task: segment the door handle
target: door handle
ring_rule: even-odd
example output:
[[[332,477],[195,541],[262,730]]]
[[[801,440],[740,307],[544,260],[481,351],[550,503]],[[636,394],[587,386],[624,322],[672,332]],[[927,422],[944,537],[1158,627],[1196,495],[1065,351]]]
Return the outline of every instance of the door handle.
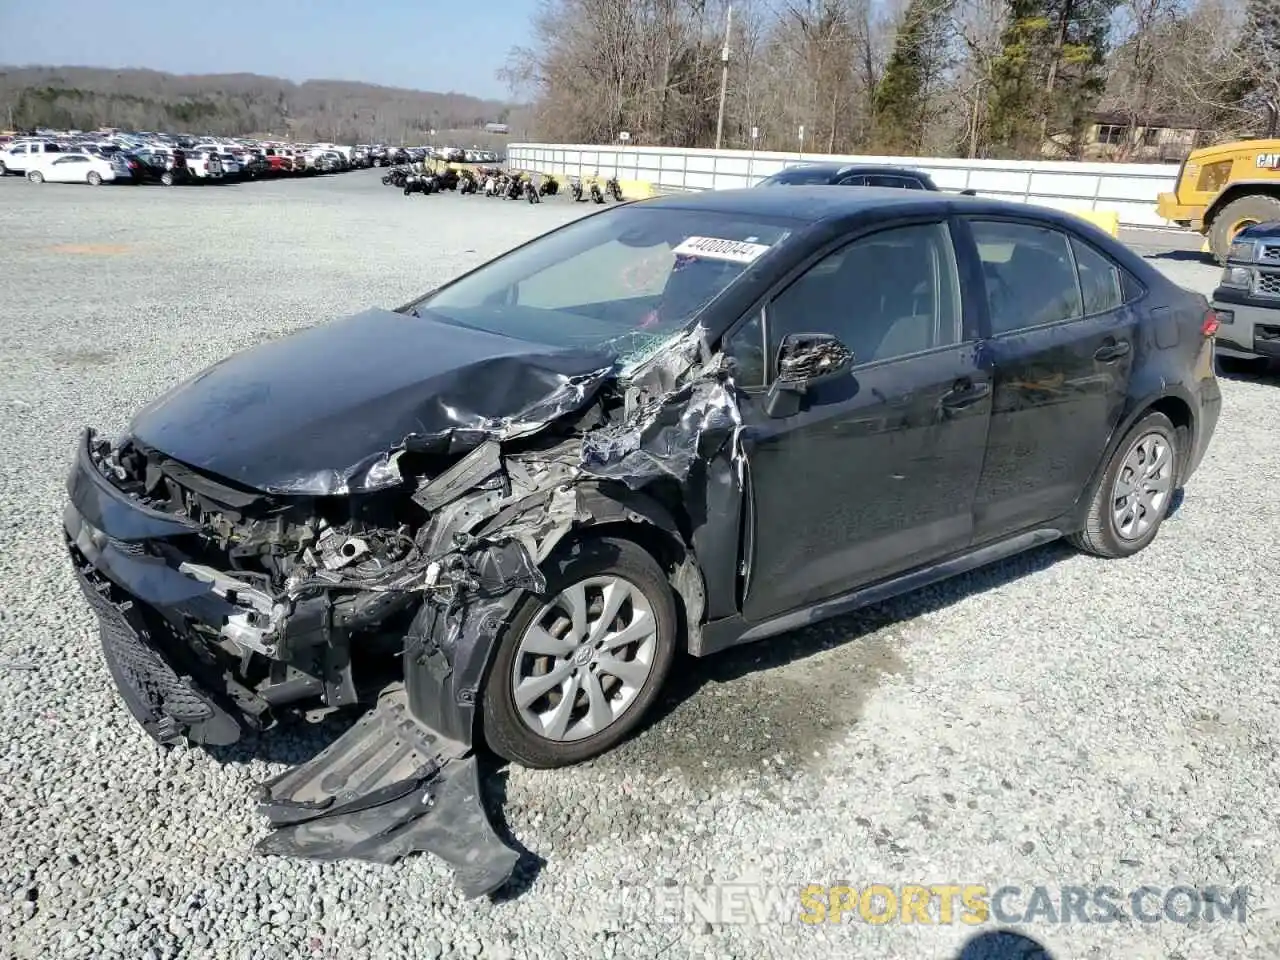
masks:
[[[1119,359],[1129,354],[1131,349],[1131,344],[1127,341],[1123,341],[1115,342],[1114,341],[1106,343],[1095,351],[1094,358],[1101,362],[1111,362]]]
[[[974,383],[964,377],[955,383],[952,390],[943,396],[941,400],[942,406],[949,409],[957,409],[969,406],[981,400],[990,394],[991,390],[990,384],[986,382]]]

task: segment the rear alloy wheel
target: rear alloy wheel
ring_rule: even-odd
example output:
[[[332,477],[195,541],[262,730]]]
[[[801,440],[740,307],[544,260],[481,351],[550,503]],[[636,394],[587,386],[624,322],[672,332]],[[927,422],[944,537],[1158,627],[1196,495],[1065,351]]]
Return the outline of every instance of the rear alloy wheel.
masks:
[[[173,185],[175,181],[174,174],[167,170],[161,174],[160,179],[161,184],[167,186]]]
[[[99,186],[102,184],[103,180],[102,176],[96,171],[90,171],[87,176],[87,183],[91,186]]]
[[[39,184],[44,182],[44,178],[41,172],[35,170],[28,172],[27,179],[32,183]]]
[[[547,595],[524,599],[507,627],[486,684],[483,707],[483,733],[490,747],[503,757],[528,767],[550,768],[581,762],[611,749],[634,728],[659,694],[675,653],[677,624],[675,603],[667,578],[656,560],[637,544],[621,539],[601,538],[582,542],[547,569]]]
[[[1179,480],[1180,452],[1178,448],[1179,432],[1165,415],[1152,411],[1138,421],[1116,450],[1094,491],[1084,529],[1070,538],[1074,546],[1100,557],[1116,558],[1134,555],[1151,543],[1167,514]]]

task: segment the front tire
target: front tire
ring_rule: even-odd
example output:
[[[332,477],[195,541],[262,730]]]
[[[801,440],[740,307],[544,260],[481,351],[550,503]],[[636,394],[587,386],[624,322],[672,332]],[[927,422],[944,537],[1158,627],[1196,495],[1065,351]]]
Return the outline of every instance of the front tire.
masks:
[[[1215,215],[1210,226],[1209,236],[1212,253],[1219,264],[1226,264],[1229,249],[1236,233],[1245,226],[1269,221],[1280,220],[1280,199],[1266,194],[1253,194],[1231,201]]]
[[[1179,432],[1164,414],[1151,411],[1137,422],[1116,449],[1092,494],[1084,528],[1067,539],[1084,552],[1106,558],[1122,558],[1138,553],[1153,541],[1169,509],[1178,484],[1182,452],[1179,448]]]
[[[44,176],[38,171],[31,171],[26,175],[29,182],[36,184],[40,184],[44,182]]]
[[[102,176],[96,171],[90,171],[86,178],[86,182],[91,186],[99,186],[102,184],[103,180]]]
[[[646,550],[627,540],[605,537],[585,540],[547,562],[547,592],[523,599],[504,632],[486,684],[482,708],[483,734],[491,749],[506,759],[532,768],[554,768],[582,762],[612,749],[634,729],[659,695],[675,654],[678,624],[674,596],[662,568]]]

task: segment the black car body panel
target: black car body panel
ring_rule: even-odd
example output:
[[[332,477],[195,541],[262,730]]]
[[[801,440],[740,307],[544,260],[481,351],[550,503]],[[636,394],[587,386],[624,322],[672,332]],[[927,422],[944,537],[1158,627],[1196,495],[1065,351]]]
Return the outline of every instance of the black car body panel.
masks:
[[[546,589],[544,563],[592,529],[624,532],[661,561],[677,599],[689,652],[700,656],[892,596],[1081,529],[1092,485],[1131,424],[1152,408],[1167,414],[1186,441],[1178,481],[1190,478],[1211,439],[1221,403],[1204,322],[1209,303],[1179,288],[1114,239],[1066,213],[925,191],[801,188],[684,195],[621,205],[552,232],[638,209],[747,217],[790,231],[643,358],[628,365],[598,349],[560,348],[446,322],[430,301],[471,273],[394,312],[374,310],[261,345],[217,364],[143,409],[119,443],[85,435],[70,479],[65,525],[70,554],[104,621],[135,655],[127,702],[152,735],[167,742],[183,732],[211,741],[270,726],[277,713],[299,704],[377,704],[364,722],[298,775],[267,786],[265,811],[282,830],[264,849],[307,856],[388,859],[423,848],[465,865],[442,824],[468,831],[484,869],[462,880],[471,893],[500,885],[515,863],[476,819],[473,748],[483,680],[516,606]],[[1019,327],[1006,316],[1008,303],[1035,303],[1047,276],[1000,265],[982,232],[1035,229],[1102,264],[1106,309],[1088,306],[1080,274],[1078,316]],[[844,251],[892,251],[903,236],[928,239],[931,312],[921,312],[919,286],[887,274],[852,300],[823,295],[789,319],[784,303],[805,277],[822,286],[859,258]],[[904,320],[929,315],[938,341],[877,356],[893,327],[862,343],[864,316],[897,317],[899,295]],[[823,348],[808,359],[836,371],[800,389],[788,386],[790,356],[777,346],[784,333]],[[365,688],[362,658],[379,649],[399,662],[398,686]],[[441,798],[433,826],[400,801],[414,790]],[[385,759],[368,775],[340,773],[351,756]],[[995,293],[1016,280],[1023,300]]]
[[[1280,221],[1250,225],[1236,235],[1230,248],[1221,283],[1211,295],[1219,322],[1216,347],[1219,354],[1232,358],[1280,360]]]
[[[128,431],[142,443],[194,468],[267,492],[332,495],[392,486],[401,481],[391,457],[404,450],[450,454],[464,453],[483,440],[518,436],[589,402],[612,367],[612,357],[595,352],[551,349],[531,342],[445,324],[431,318],[372,309],[349,318],[328,322],[228,357],[160,397],[137,414]]]

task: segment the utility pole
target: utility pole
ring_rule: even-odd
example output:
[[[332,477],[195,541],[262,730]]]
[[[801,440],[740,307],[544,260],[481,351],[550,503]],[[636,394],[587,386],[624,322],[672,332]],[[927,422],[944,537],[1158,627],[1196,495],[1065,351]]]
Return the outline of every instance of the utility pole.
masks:
[[[729,67],[732,18],[732,7],[728,6],[725,40],[721,55],[722,65],[722,70],[715,144],[716,150],[721,149]]]

